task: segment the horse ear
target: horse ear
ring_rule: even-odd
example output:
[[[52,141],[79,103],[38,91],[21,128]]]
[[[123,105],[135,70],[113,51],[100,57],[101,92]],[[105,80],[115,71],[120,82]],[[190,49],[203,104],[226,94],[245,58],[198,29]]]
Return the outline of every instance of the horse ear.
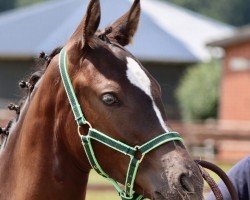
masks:
[[[116,42],[123,46],[124,46],[128,45],[131,41],[134,35],[137,30],[140,17],[141,9],[140,4],[140,0],[135,0],[130,10],[121,17],[108,28],[111,28],[111,32],[107,35],[110,40],[114,42]]]
[[[100,4],[99,0],[90,0],[90,2],[88,6],[86,15],[85,16],[76,30],[72,36],[73,39],[81,37],[82,43],[82,48],[87,45],[88,45],[94,35],[97,30],[100,23],[101,13]]]

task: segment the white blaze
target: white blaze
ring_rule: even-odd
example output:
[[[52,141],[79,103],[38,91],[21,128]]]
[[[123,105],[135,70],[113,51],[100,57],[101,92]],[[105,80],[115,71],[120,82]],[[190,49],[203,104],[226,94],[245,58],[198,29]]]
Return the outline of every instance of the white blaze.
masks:
[[[133,59],[129,57],[127,57],[127,69],[126,74],[129,81],[134,85],[144,91],[146,95],[147,95],[151,98],[153,107],[153,111],[154,110],[159,121],[163,129],[167,132],[169,132],[162,117],[161,113],[159,109],[156,105],[153,98],[151,91],[151,82],[149,78],[146,74],[142,69],[138,63]]]

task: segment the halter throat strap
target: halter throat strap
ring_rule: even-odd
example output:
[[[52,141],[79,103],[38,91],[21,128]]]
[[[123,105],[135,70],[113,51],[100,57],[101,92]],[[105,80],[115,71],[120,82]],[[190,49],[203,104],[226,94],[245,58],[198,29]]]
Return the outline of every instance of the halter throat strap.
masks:
[[[60,53],[59,60],[59,66],[60,72],[64,87],[74,115],[76,122],[78,125],[78,132],[82,142],[85,152],[90,163],[93,169],[99,174],[110,181],[113,185],[117,191],[122,200],[140,200],[145,198],[141,195],[135,194],[133,190],[137,172],[139,165],[143,159],[146,154],[159,146],[171,141],[178,141],[183,142],[182,138],[181,138],[177,132],[170,132],[161,134],[142,145],[138,146],[132,147],[120,141],[114,139],[105,134],[98,130],[94,129],[84,116],[81,108],[77,98],[75,94],[73,86],[68,73],[67,56],[65,48],[63,48]],[[125,190],[114,179],[110,178],[108,174],[105,173],[99,164],[96,158],[91,142],[93,140],[97,141],[125,155],[130,157],[130,160],[127,172],[125,186],[124,184]],[[85,124],[89,125],[89,130],[87,135],[80,135],[80,128]],[[139,152],[140,157],[136,156]]]

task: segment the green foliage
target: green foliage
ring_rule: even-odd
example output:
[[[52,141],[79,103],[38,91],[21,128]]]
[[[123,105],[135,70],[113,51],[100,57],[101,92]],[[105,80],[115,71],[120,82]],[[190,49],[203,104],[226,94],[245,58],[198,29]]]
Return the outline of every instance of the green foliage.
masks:
[[[166,0],[164,1],[169,1],[176,4],[202,14],[222,21],[236,26],[240,26],[245,25],[250,23],[250,5],[249,0],[196,0]]]
[[[18,7],[25,6],[36,3],[46,1],[48,0],[0,0],[0,12],[5,11]]]
[[[14,8],[16,4],[16,0],[0,0],[0,12],[12,9]]]
[[[45,1],[47,0],[17,0],[17,5],[18,7],[23,6],[24,6],[36,3]]]
[[[164,1],[168,1],[184,7],[194,11],[221,21],[227,23],[237,26],[241,26],[243,25],[250,24],[250,5],[249,0],[193,0],[162,0]],[[0,12],[6,10],[11,9],[15,7],[24,6],[35,3],[44,1],[48,1],[46,0],[0,0]]]
[[[187,121],[199,120],[203,120],[209,118],[217,118],[217,113],[219,94],[219,85],[221,72],[221,68],[218,61],[212,61],[209,63],[196,65],[188,68],[177,89],[176,95],[181,109],[183,119]]]

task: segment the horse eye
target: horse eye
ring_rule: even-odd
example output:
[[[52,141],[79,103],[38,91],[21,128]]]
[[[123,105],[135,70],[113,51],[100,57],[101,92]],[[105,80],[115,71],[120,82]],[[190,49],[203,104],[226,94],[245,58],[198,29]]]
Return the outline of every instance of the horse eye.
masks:
[[[108,94],[104,94],[102,97],[102,101],[107,105],[112,105],[120,103],[119,102],[119,101],[115,95],[111,93],[106,93]]]

